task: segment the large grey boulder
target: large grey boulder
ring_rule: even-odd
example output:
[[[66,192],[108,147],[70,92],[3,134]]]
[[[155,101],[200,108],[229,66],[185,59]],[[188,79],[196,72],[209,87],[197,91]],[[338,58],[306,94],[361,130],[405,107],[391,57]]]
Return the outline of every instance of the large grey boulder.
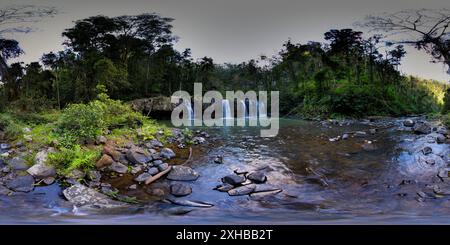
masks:
[[[413,130],[416,134],[427,134],[431,133],[431,126],[426,123],[422,122],[419,123],[419,122],[414,125]]]
[[[199,174],[192,169],[192,168],[184,166],[173,166],[167,177],[167,179],[171,180],[180,181],[192,181],[196,180],[199,176]]]
[[[27,175],[19,176],[18,176],[7,181],[6,183],[6,187],[11,190],[18,192],[29,192],[33,190],[35,181],[33,177],[33,176],[26,174]]]
[[[147,156],[143,150],[132,149],[128,151],[126,155],[127,159],[134,164],[145,164],[152,160],[151,156]]]
[[[39,152],[38,152],[35,157],[35,164],[27,170],[28,173],[38,179],[43,179],[48,177],[52,177],[56,176],[56,171],[54,167],[47,164],[46,162],[48,155],[48,153],[52,151],[53,150],[43,150]]]
[[[112,208],[124,206],[126,204],[113,200],[107,196],[93,189],[87,187],[81,184],[76,184],[68,188],[63,191],[63,194],[67,200],[77,207],[81,207],[85,206],[101,208]]]

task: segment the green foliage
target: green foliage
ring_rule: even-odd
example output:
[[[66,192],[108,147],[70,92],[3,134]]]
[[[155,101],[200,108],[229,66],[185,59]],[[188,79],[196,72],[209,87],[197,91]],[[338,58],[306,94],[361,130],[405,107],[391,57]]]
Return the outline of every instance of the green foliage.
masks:
[[[442,113],[449,113],[450,111],[450,88],[448,88],[445,93],[445,95],[443,99],[443,104]]]
[[[64,175],[68,175],[73,170],[77,169],[85,171],[91,170],[95,166],[95,162],[100,156],[100,150],[96,149],[92,149],[84,148],[79,145],[75,145],[71,148],[60,148],[57,152],[48,154],[48,163],[54,166]]]
[[[6,135],[6,137],[14,139],[20,136],[23,132],[23,130],[26,126],[26,125],[15,117],[10,113],[0,113],[0,131],[3,131]]]

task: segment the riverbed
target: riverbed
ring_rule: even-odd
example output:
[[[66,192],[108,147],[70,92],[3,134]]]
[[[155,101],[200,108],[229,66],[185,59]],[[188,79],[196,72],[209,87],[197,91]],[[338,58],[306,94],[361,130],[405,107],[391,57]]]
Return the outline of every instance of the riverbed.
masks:
[[[437,195],[432,189],[436,186],[449,184],[437,176],[438,171],[450,163],[449,144],[433,142],[430,135],[418,135],[405,128],[402,123],[405,118],[376,120],[328,122],[281,119],[279,135],[272,138],[261,138],[259,127],[229,127],[203,128],[210,136],[205,144],[195,146],[189,166],[199,173],[200,177],[191,183],[192,195],[176,199],[212,203],[212,207],[205,208],[183,207],[164,201],[150,201],[119,209],[99,210],[76,208],[62,197],[61,188],[57,183],[44,187],[38,187],[29,193],[15,193],[9,196],[0,196],[0,223],[52,224],[56,223],[75,224],[348,224],[423,224],[450,223],[450,195]],[[255,195],[233,196],[213,189],[221,183],[221,178],[235,172],[249,172],[263,170],[268,180],[263,184],[282,191],[272,195]],[[424,158],[422,151],[424,147],[432,147],[433,163]],[[223,156],[223,163],[219,164],[213,161],[218,156]],[[360,136],[354,132],[366,132]],[[342,140],[344,134],[351,135]]]

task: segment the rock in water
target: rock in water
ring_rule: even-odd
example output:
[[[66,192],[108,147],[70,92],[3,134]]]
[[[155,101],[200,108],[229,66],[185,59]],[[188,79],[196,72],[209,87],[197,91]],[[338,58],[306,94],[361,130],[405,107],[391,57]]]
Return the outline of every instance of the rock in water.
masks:
[[[209,208],[214,206],[213,204],[205,202],[199,201],[182,200],[176,199],[177,200],[171,199],[166,199],[173,204],[183,206],[195,207],[204,208]]]
[[[231,185],[236,186],[243,183],[246,180],[244,176],[237,175],[235,174],[231,174],[233,175],[229,175],[222,178],[222,182],[227,183]]]
[[[159,172],[158,168],[154,167],[150,167],[152,168],[149,168],[147,172],[152,175],[156,175],[158,172],[159,174]]]
[[[77,207],[88,206],[100,208],[111,208],[124,206],[125,204],[111,199],[107,196],[83,185],[78,183],[64,190],[63,193],[66,199]]]
[[[364,131],[356,131],[354,134],[355,138],[356,137],[362,138],[367,136],[367,133]]]
[[[167,159],[170,159],[176,156],[176,154],[169,148],[163,148],[160,153],[160,156]]]
[[[416,124],[415,123],[414,121],[410,119],[405,119],[407,120],[403,121],[403,125],[406,127],[412,127]]]
[[[424,147],[422,150],[422,151],[424,155],[428,155],[432,153],[432,148],[430,147]]]
[[[251,193],[255,190],[256,186],[255,184],[249,184],[251,185],[247,185],[239,187],[233,189],[228,191],[228,193],[230,196],[234,196],[247,195]]]
[[[417,134],[427,134],[431,133],[431,127],[427,124],[422,122],[420,123],[416,123],[413,128],[413,131]]]
[[[167,177],[167,179],[177,181],[192,181],[196,180],[199,176],[199,174],[192,169],[192,168],[184,166],[173,166]]]
[[[128,167],[121,163],[117,162],[113,162],[111,166],[109,167],[112,171],[123,174],[128,172]]]
[[[259,171],[255,172],[253,172],[248,175],[247,178],[252,181],[256,183],[264,183],[267,179],[267,178],[263,172]]]
[[[19,192],[29,192],[33,190],[34,188],[34,178],[30,175],[26,174],[26,175],[16,177],[6,182],[6,187],[14,191]]]
[[[103,168],[104,167],[109,166],[114,162],[111,156],[107,155],[108,154],[103,154],[103,156],[97,161],[95,165],[97,169]]]
[[[436,137],[436,141],[438,144],[442,144],[445,143],[446,139],[446,137],[444,135],[440,134],[439,133]]]
[[[222,184],[224,185],[220,185],[214,188],[214,190],[216,190],[222,192],[228,192],[230,190],[234,188],[234,186],[226,183]]]
[[[188,184],[180,183],[175,183],[170,186],[170,191],[172,195],[179,197],[188,195],[192,193],[192,189]]]
[[[153,176],[149,173],[143,173],[141,174],[134,179],[135,181],[140,183],[144,182],[149,178]]]

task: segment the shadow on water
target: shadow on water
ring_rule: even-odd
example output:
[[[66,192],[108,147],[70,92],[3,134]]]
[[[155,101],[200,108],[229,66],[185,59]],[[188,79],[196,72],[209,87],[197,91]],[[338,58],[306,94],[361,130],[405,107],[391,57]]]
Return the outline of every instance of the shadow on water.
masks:
[[[0,197],[0,215],[2,223],[58,223],[159,224],[209,224],[222,223],[245,224],[357,223],[363,224],[384,223],[449,223],[450,203],[447,198],[418,200],[417,193],[421,191],[427,192],[432,174],[426,178],[427,174],[435,172],[418,167],[415,153],[424,142],[416,142],[412,133],[400,132],[391,127],[382,127],[374,134],[369,133],[363,137],[352,137],[334,142],[329,139],[351,132],[362,131],[367,132],[376,126],[365,123],[352,123],[339,126],[325,126],[317,122],[282,119],[279,134],[272,138],[259,137],[260,127],[227,127],[205,128],[211,136],[207,144],[196,147],[190,165],[201,175],[198,180],[190,183],[194,192],[190,195],[179,199],[204,201],[215,205],[211,208],[192,208],[176,206],[163,202],[152,202],[135,206],[119,212],[107,211],[77,210],[60,198],[60,188],[56,185],[41,187],[28,194],[19,194],[8,197]],[[241,172],[251,172],[256,170],[263,171],[267,177],[265,185],[284,190],[276,195],[260,196],[244,196],[230,197],[227,193],[213,190],[221,182],[221,178],[236,171]],[[223,164],[214,163],[214,158],[219,155],[223,156]],[[437,147],[448,155],[448,145],[442,144]],[[397,125],[399,121],[391,120],[388,124]]]

